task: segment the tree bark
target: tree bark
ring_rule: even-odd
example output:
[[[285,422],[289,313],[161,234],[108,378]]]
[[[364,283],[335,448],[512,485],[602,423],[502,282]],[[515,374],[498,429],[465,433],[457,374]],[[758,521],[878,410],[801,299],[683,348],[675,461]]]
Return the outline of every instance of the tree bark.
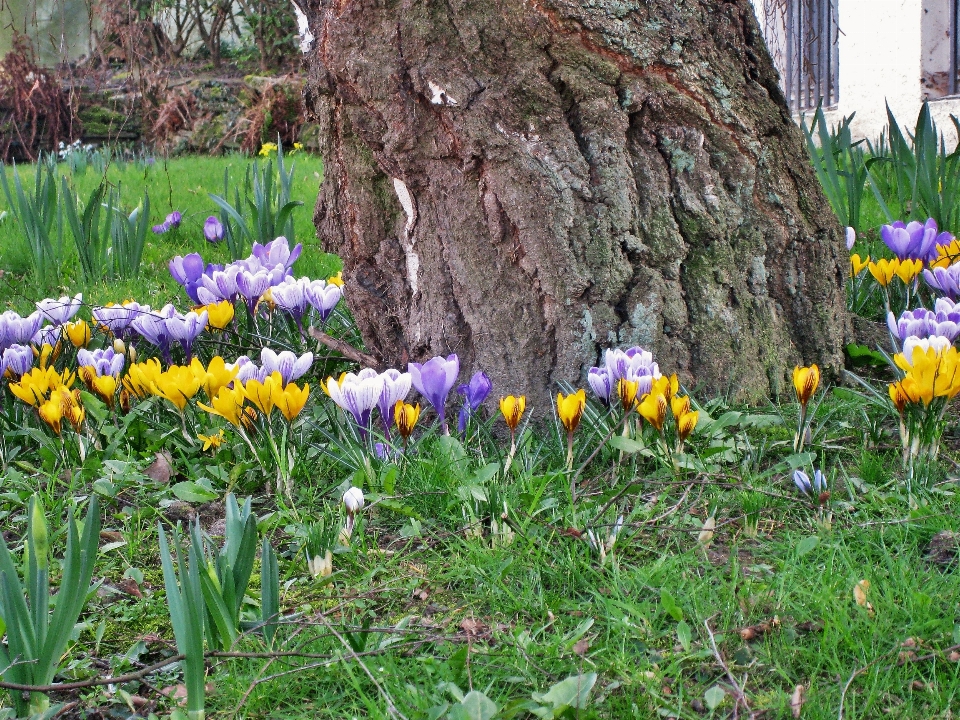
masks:
[[[782,392],[794,364],[815,362],[837,369],[847,324],[843,291],[847,263],[838,225],[809,166],[800,132],[789,115],[749,0],[314,0],[310,22],[317,41],[309,57],[308,105],[321,123],[325,172],[314,220],[325,248],[343,257],[348,302],[369,349],[391,366],[456,351],[465,370],[487,370],[501,393],[524,392],[545,411],[558,381],[578,383],[607,346],[652,348],[663,370],[678,372],[682,381],[749,400]]]

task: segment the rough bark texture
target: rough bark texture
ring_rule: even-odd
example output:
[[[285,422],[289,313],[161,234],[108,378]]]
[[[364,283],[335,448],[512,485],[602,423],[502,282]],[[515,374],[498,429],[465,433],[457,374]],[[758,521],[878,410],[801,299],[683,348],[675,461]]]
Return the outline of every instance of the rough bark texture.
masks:
[[[326,171],[314,218],[324,247],[343,256],[349,304],[370,350],[391,365],[456,351],[465,370],[486,369],[502,392],[526,391],[543,408],[556,381],[578,382],[605,347],[639,345],[652,349],[664,370],[678,372],[684,381],[749,399],[781,392],[795,362],[838,367],[846,319],[842,290],[846,268],[839,227],[809,167],[799,131],[789,116],[749,0],[379,0],[315,0],[310,13],[315,36],[307,101],[321,123]]]

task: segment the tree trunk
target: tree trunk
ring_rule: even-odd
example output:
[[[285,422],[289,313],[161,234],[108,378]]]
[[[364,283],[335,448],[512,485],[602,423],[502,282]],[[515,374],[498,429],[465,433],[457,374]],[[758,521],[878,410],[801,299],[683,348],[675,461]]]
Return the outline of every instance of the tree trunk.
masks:
[[[750,400],[783,391],[793,364],[814,362],[837,369],[847,323],[843,291],[847,265],[839,227],[810,169],[799,130],[791,120],[749,0],[599,0],[589,3],[568,0],[314,0],[308,105],[321,123],[325,174],[314,218],[325,249],[343,256],[348,302],[369,349],[391,366],[456,351],[465,370],[485,369],[501,393],[526,392],[545,412],[558,380],[578,384],[606,347],[639,345],[653,350],[663,370],[678,372],[682,381]]]

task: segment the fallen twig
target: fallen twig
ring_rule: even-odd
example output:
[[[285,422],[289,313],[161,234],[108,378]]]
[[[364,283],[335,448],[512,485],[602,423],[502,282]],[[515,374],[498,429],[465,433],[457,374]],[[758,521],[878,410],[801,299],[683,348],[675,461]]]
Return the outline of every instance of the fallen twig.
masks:
[[[309,335],[316,340],[327,347],[338,352],[347,358],[364,366],[376,369],[379,369],[381,363],[374,357],[358,350],[345,341],[335,338],[323,332],[312,326],[309,326],[308,331]]]

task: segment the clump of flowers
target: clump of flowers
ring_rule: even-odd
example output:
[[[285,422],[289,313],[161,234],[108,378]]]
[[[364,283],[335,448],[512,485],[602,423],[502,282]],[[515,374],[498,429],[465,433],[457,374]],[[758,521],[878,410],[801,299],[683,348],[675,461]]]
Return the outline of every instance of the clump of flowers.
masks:
[[[182,219],[182,214],[178,211],[174,211],[166,216],[165,220],[161,223],[152,227],[152,231],[156,234],[163,234],[180,226]]]

